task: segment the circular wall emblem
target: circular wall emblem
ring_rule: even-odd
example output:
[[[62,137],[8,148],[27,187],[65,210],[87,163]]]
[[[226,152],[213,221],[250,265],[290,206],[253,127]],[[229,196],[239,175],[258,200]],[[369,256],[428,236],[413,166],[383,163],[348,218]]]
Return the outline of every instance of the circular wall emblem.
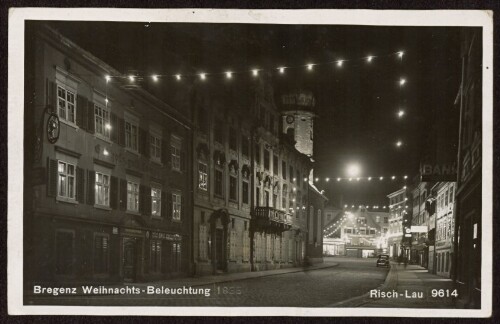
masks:
[[[52,144],[54,144],[58,140],[60,132],[60,122],[58,117],[55,113],[51,113],[47,121],[47,133],[48,141]]]
[[[294,116],[290,115],[289,114],[286,118],[286,122],[289,124],[292,124],[294,121]]]

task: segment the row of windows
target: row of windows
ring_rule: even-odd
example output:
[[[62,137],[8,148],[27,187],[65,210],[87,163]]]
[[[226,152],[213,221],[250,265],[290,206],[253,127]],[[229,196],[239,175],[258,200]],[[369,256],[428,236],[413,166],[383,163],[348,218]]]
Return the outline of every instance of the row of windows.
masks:
[[[138,119],[132,116],[126,115],[124,125],[125,142],[123,143],[127,149],[138,153],[141,145],[149,145],[149,156],[152,160],[161,163],[162,140],[161,131],[153,130],[148,134],[149,143],[140,143],[140,132]],[[58,83],[57,88],[57,112],[60,119],[71,124],[76,124],[76,109],[86,109],[83,107],[77,108],[76,93],[68,87]],[[106,104],[104,105],[97,103],[93,103],[94,125],[94,130],[96,135],[105,140],[110,140],[113,131],[110,118],[110,106],[105,98]],[[170,143],[171,151],[171,165],[173,170],[181,171],[181,160],[182,140],[177,137],[172,135]]]
[[[174,242],[162,240],[150,240],[149,268],[151,272],[177,272],[181,270],[181,242]],[[57,230],[55,240],[55,273],[58,275],[73,275],[75,270],[75,243],[74,232],[70,230]],[[97,275],[109,274],[110,258],[109,237],[107,234],[95,233],[93,243],[93,273]],[[162,253],[163,249],[170,253]]]
[[[76,167],[74,164],[64,161],[58,160],[57,196],[65,200],[71,200],[76,202],[76,186],[77,182]],[[95,205],[106,207],[110,207],[111,184],[111,172],[95,171],[95,180],[94,201]],[[140,196],[141,189],[139,181],[128,179],[126,183],[127,201],[126,211],[139,212]],[[153,185],[150,189],[151,201],[151,215],[156,216],[161,216],[162,212],[161,208],[162,204],[162,194],[161,187]],[[171,193],[172,203],[172,220],[181,220],[182,196],[180,192]],[[77,181],[84,181],[82,179]]]
[[[449,204],[453,203],[454,199],[454,187],[453,185],[451,186],[438,196],[438,202],[437,204],[439,209],[445,208]]]

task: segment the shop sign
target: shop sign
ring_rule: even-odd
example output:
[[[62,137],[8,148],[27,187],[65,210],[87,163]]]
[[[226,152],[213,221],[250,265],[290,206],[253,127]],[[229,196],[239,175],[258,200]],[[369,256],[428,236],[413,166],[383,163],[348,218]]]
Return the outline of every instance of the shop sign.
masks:
[[[428,227],[426,226],[411,226],[411,232],[414,233],[427,233],[428,231]]]
[[[154,239],[162,239],[174,241],[179,241],[181,240],[181,236],[178,234],[172,234],[160,232],[152,232],[151,234],[151,238]]]

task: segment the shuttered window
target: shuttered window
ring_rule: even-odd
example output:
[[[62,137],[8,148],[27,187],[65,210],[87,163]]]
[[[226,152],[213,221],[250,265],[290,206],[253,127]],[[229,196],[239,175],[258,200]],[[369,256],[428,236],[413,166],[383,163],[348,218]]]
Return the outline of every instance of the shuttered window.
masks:
[[[59,160],[58,163],[58,197],[74,200],[75,198],[75,165]]]
[[[161,216],[161,189],[157,187],[152,187],[151,190],[151,214],[154,216]]]
[[[64,86],[57,84],[57,113],[59,118],[70,123],[75,123],[76,115],[76,95],[74,91],[72,91]]]

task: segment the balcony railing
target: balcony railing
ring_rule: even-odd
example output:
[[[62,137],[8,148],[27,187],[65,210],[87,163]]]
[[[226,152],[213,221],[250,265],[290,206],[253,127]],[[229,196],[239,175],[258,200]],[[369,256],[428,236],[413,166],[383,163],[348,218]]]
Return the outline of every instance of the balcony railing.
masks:
[[[253,216],[256,224],[260,228],[266,227],[278,229],[283,230],[287,230],[291,228],[292,224],[292,215],[282,210],[277,209],[272,207],[255,207]]]

